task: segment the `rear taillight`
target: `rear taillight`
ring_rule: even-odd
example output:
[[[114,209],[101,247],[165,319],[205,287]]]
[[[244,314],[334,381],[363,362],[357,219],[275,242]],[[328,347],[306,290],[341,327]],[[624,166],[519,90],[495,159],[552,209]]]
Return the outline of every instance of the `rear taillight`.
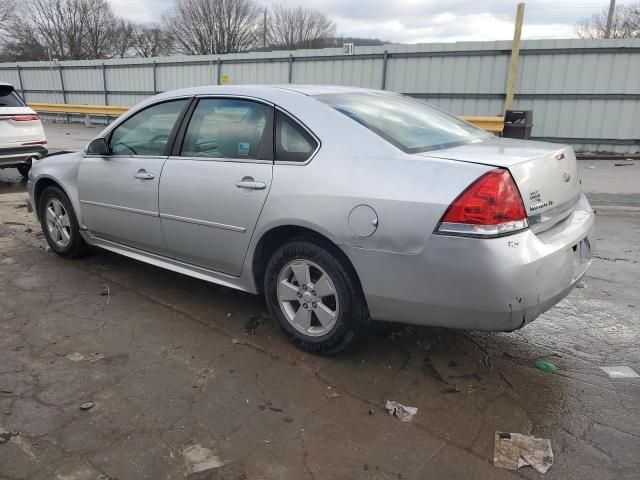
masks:
[[[15,115],[11,117],[11,120],[19,122],[28,121],[34,121],[39,120],[39,119],[38,115],[34,114],[26,114],[24,115]]]
[[[527,228],[528,224],[525,208],[519,191],[510,173],[505,169],[496,169],[486,173],[468,187],[449,207],[445,213],[436,231],[438,233],[468,236],[490,237],[509,234]]]

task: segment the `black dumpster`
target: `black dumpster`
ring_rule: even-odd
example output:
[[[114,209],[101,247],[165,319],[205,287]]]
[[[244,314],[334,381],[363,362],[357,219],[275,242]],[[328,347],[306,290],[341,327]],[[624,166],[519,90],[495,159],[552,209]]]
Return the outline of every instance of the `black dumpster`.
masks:
[[[507,110],[505,114],[503,137],[519,139],[529,139],[531,136],[533,113],[533,111],[529,110],[525,111]]]

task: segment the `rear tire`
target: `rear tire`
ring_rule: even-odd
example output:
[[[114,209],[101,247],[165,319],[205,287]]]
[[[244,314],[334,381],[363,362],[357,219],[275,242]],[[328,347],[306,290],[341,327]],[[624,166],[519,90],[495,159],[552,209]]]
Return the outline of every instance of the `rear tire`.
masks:
[[[20,174],[24,179],[28,179],[28,175],[31,168],[31,165],[25,164],[21,164],[16,166],[17,169]]]
[[[264,283],[266,303],[272,315],[295,345],[308,352],[319,354],[334,354],[343,350],[356,341],[366,329],[369,322],[369,313],[358,281],[351,269],[333,250],[332,246],[312,237],[300,237],[291,240],[279,248],[271,257],[266,268]]]
[[[89,248],[80,234],[78,221],[70,201],[66,194],[58,186],[50,186],[45,189],[40,198],[39,203],[39,217],[44,235],[47,242],[53,251],[62,257],[72,258],[84,255],[88,252]]]

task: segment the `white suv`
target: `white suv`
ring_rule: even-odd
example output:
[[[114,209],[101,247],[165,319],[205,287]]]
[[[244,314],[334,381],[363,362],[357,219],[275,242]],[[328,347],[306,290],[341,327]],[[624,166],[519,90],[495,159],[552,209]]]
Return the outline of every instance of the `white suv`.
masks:
[[[26,178],[31,167],[32,161],[47,155],[47,142],[41,121],[35,111],[28,107],[15,91],[12,85],[0,82],[0,168],[8,168],[13,167],[17,168],[21,175]]]

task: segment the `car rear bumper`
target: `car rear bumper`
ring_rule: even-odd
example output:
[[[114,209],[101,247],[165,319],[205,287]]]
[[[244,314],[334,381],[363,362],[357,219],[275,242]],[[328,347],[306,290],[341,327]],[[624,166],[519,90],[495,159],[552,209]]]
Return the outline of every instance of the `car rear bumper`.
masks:
[[[0,167],[8,167],[23,164],[30,164],[33,158],[39,159],[47,155],[48,152],[45,146],[39,145],[32,146],[24,146],[16,147],[0,148]]]
[[[432,235],[423,252],[417,255],[406,255],[352,248],[344,249],[358,272],[372,318],[378,320],[476,330],[490,330],[507,331],[520,328],[554,305],[568,294],[591,265],[594,213],[583,194],[569,217],[550,229],[536,234],[529,230],[501,238],[485,239]]]

